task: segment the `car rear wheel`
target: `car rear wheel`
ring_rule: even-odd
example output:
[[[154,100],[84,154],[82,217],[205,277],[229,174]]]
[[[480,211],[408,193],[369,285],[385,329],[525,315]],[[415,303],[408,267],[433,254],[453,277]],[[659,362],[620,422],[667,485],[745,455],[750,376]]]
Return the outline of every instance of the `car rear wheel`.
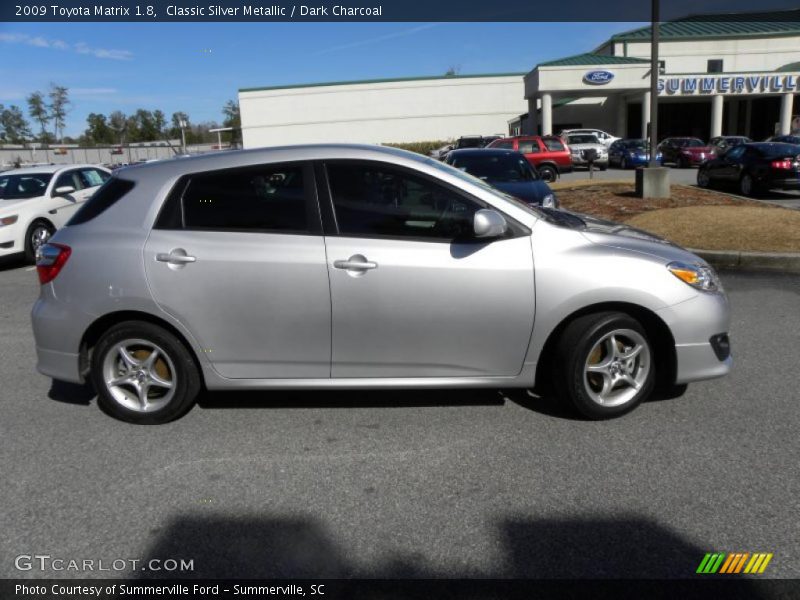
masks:
[[[121,420],[138,424],[160,424],[179,418],[192,407],[200,390],[200,379],[197,367],[189,351],[175,336],[163,328],[147,322],[129,321],[118,324],[108,330],[98,342],[92,354],[91,365],[91,377],[98,394],[98,403],[105,412]]]
[[[55,231],[55,228],[49,223],[40,219],[31,224],[26,232],[24,252],[26,262],[31,263],[35,263],[36,259],[36,255],[39,249],[46,244]]]
[[[707,168],[700,168],[698,172],[697,179],[697,185],[702,188],[707,188],[711,187],[711,182],[709,174]]]
[[[759,190],[753,178],[749,173],[744,173],[740,179],[740,191],[742,195],[750,197],[757,195]]]
[[[615,417],[630,411],[651,394],[655,380],[655,363],[651,346],[645,331],[638,321],[621,312],[602,312],[579,317],[567,326],[558,344],[556,357],[559,368],[555,381],[560,396],[568,398],[582,415],[591,419],[602,419]]]
[[[541,178],[546,182],[554,182],[557,178],[558,174],[555,168],[550,165],[543,165],[537,168],[538,172]]]
[[[628,167],[626,158],[623,156],[620,161],[620,168],[624,170],[626,170]]]

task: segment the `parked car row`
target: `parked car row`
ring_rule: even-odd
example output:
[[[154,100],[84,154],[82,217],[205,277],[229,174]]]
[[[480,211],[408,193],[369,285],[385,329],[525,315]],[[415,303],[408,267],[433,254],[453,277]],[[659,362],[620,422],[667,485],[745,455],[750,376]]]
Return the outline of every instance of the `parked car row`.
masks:
[[[748,143],[741,144],[731,149],[722,156],[716,157],[701,164],[697,176],[697,185],[704,188],[725,187],[736,189],[744,196],[755,196],[769,189],[790,190],[800,190],[800,144],[777,142]]]

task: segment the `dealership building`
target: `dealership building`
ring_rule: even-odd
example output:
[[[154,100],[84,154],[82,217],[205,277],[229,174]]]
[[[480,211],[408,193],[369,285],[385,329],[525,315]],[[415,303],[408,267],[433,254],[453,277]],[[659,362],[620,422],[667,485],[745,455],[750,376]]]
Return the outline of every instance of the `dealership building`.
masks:
[[[244,147],[300,143],[342,141],[376,143],[409,142],[453,138],[470,134],[515,133],[555,133],[565,128],[594,127],[625,137],[644,137],[650,120],[650,27],[619,33],[592,51],[539,64],[528,73],[395,79],[244,89],[239,91]],[[747,13],[724,15],[696,15],[664,23],[659,28],[659,137],[687,135],[708,139],[718,135],[748,135],[755,140],[800,129],[800,9],[775,13]]]

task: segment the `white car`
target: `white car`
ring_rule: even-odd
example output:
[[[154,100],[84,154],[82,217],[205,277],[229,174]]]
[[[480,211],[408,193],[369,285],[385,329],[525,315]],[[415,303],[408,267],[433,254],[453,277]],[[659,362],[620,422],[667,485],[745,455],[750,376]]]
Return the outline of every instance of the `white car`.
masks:
[[[615,141],[622,138],[620,138],[604,131],[596,129],[567,129],[569,130],[564,130],[560,133],[560,137],[564,137],[567,135],[575,134],[594,135],[598,138],[596,139],[607,148]]]
[[[112,174],[108,169],[94,165],[52,165],[11,170],[0,173],[0,257],[23,253],[29,262],[34,262],[37,249],[44,244],[56,230],[62,227],[78,209]]]

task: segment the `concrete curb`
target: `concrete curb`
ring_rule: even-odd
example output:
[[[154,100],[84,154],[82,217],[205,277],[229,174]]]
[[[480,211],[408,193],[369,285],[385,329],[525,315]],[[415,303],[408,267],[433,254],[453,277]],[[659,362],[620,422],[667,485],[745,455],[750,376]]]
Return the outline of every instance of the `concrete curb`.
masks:
[[[689,249],[689,251],[699,256],[715,267],[728,269],[761,270],[775,272],[800,273],[800,253],[781,253],[709,250],[697,249]]]

